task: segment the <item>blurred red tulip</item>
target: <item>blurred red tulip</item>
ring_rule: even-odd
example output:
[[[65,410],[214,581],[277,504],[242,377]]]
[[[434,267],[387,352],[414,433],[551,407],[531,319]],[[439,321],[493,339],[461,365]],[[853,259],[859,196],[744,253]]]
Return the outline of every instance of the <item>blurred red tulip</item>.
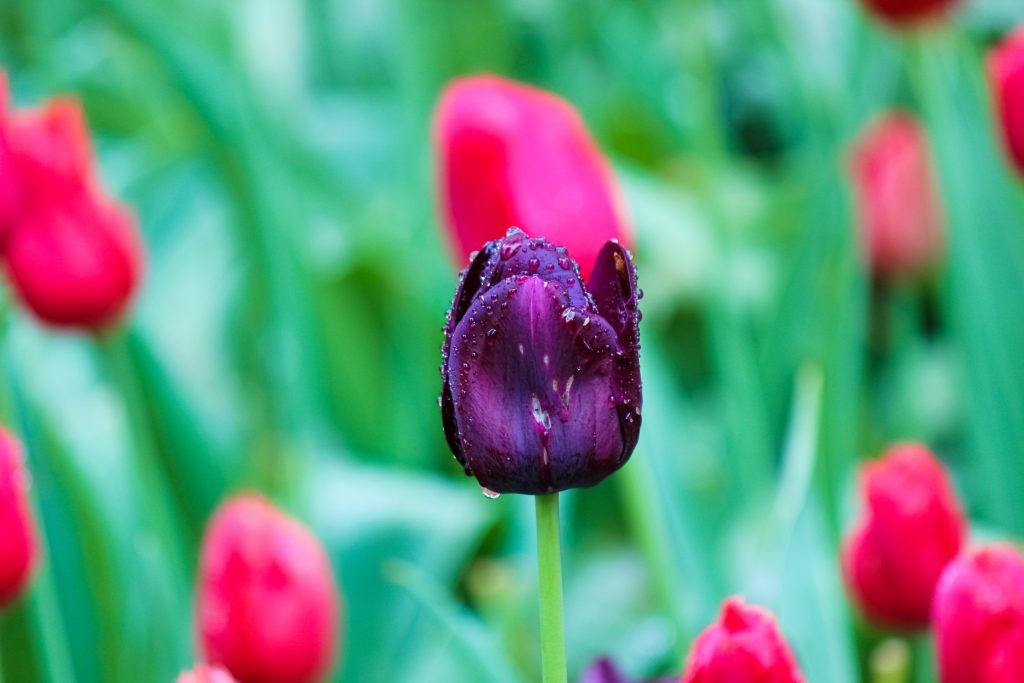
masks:
[[[941,18],[946,14],[957,4],[957,0],[862,0],[863,4],[868,11],[890,25],[901,28],[914,24]]]
[[[877,276],[889,279],[909,278],[918,275],[932,265],[940,255],[944,245],[942,212],[932,172],[925,133],[914,118],[904,113],[891,112],[879,118],[864,131],[854,146],[851,158],[851,171],[857,208],[861,241],[871,269]]]
[[[197,614],[200,643],[207,660],[226,668],[241,683],[310,683],[322,679],[334,661],[339,631],[340,603],[329,561],[319,542],[305,527],[279,511],[258,495],[243,495],[224,503],[215,514],[205,534],[201,554]]]
[[[575,109],[567,101],[542,90],[492,76],[479,76],[456,80],[447,87],[438,105],[435,123],[444,219],[459,263],[467,263],[471,253],[490,241],[502,237],[510,227],[518,227],[532,237],[543,237],[554,244],[568,248],[570,256],[580,264],[585,280],[604,242],[615,238],[628,247],[631,235],[610,169]]]
[[[804,677],[795,658],[780,632],[773,616],[765,610],[744,604],[743,600],[733,597],[724,602],[718,621],[700,633],[694,644],[681,683],[735,683],[741,681],[756,681],[760,683],[803,683]]]
[[[1024,680],[1024,558],[1010,546],[991,546],[969,551],[950,564],[942,576],[936,591],[934,607],[934,624],[942,683],[1018,683]]]
[[[6,273],[21,301],[43,321],[53,325],[97,330],[116,321],[129,303],[140,282],[144,258],[131,212],[106,197],[93,175],[92,153],[86,126],[78,102],[63,97],[52,100],[39,110],[12,113],[5,110],[6,92],[0,99],[0,182],[11,191],[0,191],[0,233]]]
[[[224,670],[220,668],[214,667],[199,666],[195,670],[181,674],[175,683],[236,683],[234,678]]]
[[[38,558],[38,549],[35,524],[28,499],[29,491],[29,475],[24,465],[21,445],[15,437],[0,426],[0,609],[12,603],[23,592],[30,580]]]
[[[944,569],[959,553],[966,536],[966,523],[963,512],[944,469],[926,447],[915,443],[892,447],[883,458],[864,467],[860,481],[860,493],[864,506],[863,516],[844,544],[842,555],[843,574],[849,591],[866,617],[881,626],[903,629],[925,628],[929,622],[934,589]]]
[[[988,71],[1003,139],[1009,157],[1019,172],[1024,174],[1024,26],[989,54]]]

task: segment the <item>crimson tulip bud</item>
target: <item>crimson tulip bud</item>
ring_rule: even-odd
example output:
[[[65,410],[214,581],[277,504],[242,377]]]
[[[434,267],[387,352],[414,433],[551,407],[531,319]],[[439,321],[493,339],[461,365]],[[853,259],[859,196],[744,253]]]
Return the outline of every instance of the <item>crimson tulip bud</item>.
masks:
[[[853,148],[850,167],[857,210],[861,243],[871,270],[879,277],[885,279],[913,278],[926,270],[940,257],[944,244],[943,216],[933,176],[925,133],[915,119],[905,113],[891,112],[878,119],[863,133]]]
[[[610,169],[577,112],[568,102],[546,91],[492,76],[475,76],[454,81],[447,87],[438,105],[435,123],[444,218],[459,261],[463,263],[484,243],[501,237],[510,226],[519,226],[532,235],[566,247],[586,276],[605,242],[615,239],[629,246],[630,234]]]
[[[804,683],[804,677],[794,656],[779,630],[773,616],[765,610],[745,604],[741,599],[734,597],[725,601],[717,622],[711,625],[700,634],[694,644],[681,683],[733,683],[744,681],[763,683]]]
[[[235,679],[223,669],[216,667],[199,666],[195,670],[181,674],[178,678],[176,683],[236,683]]]
[[[141,279],[143,257],[134,219],[128,210],[107,198],[93,176],[93,159],[86,126],[78,102],[58,97],[36,111],[8,113],[0,108],[0,180],[18,190],[9,196],[0,191],[0,229],[6,273],[18,297],[39,319],[52,325],[97,330],[115,322],[128,305]]]
[[[866,617],[878,625],[902,629],[919,629],[928,626],[935,587],[947,564],[960,552],[966,536],[966,523],[964,515],[945,470],[925,446],[917,444],[894,446],[879,460],[866,465],[861,473],[860,492],[865,508],[862,518],[843,544],[842,565],[847,588]]]
[[[307,529],[257,495],[240,495],[223,504],[210,522],[203,541],[198,582],[197,619],[200,643],[207,661],[224,667],[241,683],[311,683],[322,678],[333,663],[339,634],[340,602],[327,555],[315,537]]]
[[[991,52],[988,59],[988,74],[994,97],[998,120],[1007,152],[1010,159],[1020,173],[1024,174],[1024,26]]]
[[[942,18],[957,4],[957,0],[862,0],[864,6],[872,14],[893,27],[902,28],[921,23]]]
[[[29,503],[29,475],[24,465],[21,445],[15,437],[0,426],[0,610],[10,604],[21,595],[30,581],[38,559],[38,547],[35,524]]]
[[[940,672],[942,683],[1018,683],[1024,680],[1024,559],[1012,546],[996,545],[968,551],[948,565],[937,587],[933,613]]]
[[[464,272],[448,315],[442,352],[442,418],[449,446],[466,471],[492,492],[539,494],[595,485],[622,466],[630,456],[638,440],[641,418],[641,387],[639,357],[639,292],[631,254],[616,241],[604,244],[585,287],[578,267],[565,250],[512,228],[504,238],[487,243]]]

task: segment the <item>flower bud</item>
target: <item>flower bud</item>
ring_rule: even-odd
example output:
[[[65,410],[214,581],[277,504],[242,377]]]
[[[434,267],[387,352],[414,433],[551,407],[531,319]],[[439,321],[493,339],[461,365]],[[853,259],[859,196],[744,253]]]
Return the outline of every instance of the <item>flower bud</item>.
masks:
[[[765,610],[744,604],[743,600],[733,597],[724,602],[718,621],[703,631],[694,643],[681,683],[731,683],[753,681],[760,683],[803,683],[804,677],[795,658],[780,632],[772,615]]]
[[[435,121],[443,211],[450,238],[460,262],[464,263],[481,244],[501,237],[510,226],[520,226],[529,233],[563,246],[582,265],[585,278],[605,241],[617,239],[628,245],[630,236],[612,174],[577,112],[565,100],[542,90],[492,76],[477,76],[454,81],[445,91],[438,106]]]
[[[891,448],[883,458],[865,466],[861,473],[860,492],[864,507],[863,516],[845,542],[842,554],[843,573],[849,591],[866,617],[877,625],[900,629],[919,629],[928,626],[935,587],[947,564],[959,553],[966,536],[965,518],[944,468],[923,445],[907,444]]]
[[[475,476],[482,486],[494,492],[538,494],[595,485],[625,464],[636,444],[640,430],[641,390],[639,359],[639,293],[631,254],[615,241],[604,244],[585,287],[578,266],[565,249],[512,228],[505,237],[486,244],[463,274],[447,319],[442,356],[442,416],[449,447],[469,475]]]
[[[97,330],[116,321],[129,303],[140,282],[143,258],[134,218],[126,209],[107,198],[94,178],[92,152],[80,106],[73,100],[56,98],[41,109],[7,115],[0,109],[0,172],[3,182],[18,189],[9,197],[0,192],[0,224],[6,273],[19,299],[43,321],[53,325]]]
[[[324,677],[333,662],[339,631],[340,604],[329,561],[321,545],[307,529],[256,495],[242,495],[229,500],[215,513],[203,540],[198,585],[197,622],[201,647],[207,661],[226,668],[241,683],[311,683]]]
[[[199,666],[195,670],[181,674],[175,683],[236,683],[234,678],[224,670],[220,668],[214,667]]]
[[[906,114],[893,112],[883,116],[870,125],[853,147],[850,166],[862,247],[872,272],[882,279],[914,278],[929,268],[939,258],[944,245],[942,213],[932,172],[925,134],[915,119]]]
[[[35,525],[29,502],[29,475],[25,468],[20,444],[14,436],[0,426],[0,610],[9,605],[22,594],[31,579],[38,557],[38,548]]]
[[[1020,174],[1024,174],[1024,26],[991,52],[988,59],[988,75],[993,94],[998,122],[1008,156]]]
[[[902,28],[929,21],[941,19],[957,4],[957,0],[862,0],[865,9],[872,14],[893,27]]]
[[[1024,680],[1024,558],[1013,547],[996,545],[968,551],[948,565],[937,587],[933,611],[941,681],[945,683],[1018,683]]]

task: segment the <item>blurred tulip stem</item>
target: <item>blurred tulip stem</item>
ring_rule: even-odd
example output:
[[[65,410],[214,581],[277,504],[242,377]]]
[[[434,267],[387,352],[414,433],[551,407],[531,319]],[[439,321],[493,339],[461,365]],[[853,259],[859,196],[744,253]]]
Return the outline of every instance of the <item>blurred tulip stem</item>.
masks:
[[[45,555],[44,566],[39,568],[32,593],[28,598],[30,619],[36,642],[40,644],[40,657],[47,680],[52,682],[73,683],[75,679],[72,670],[66,634],[60,610],[51,568],[48,563],[53,561],[50,556]],[[42,519],[36,509],[36,519]]]
[[[167,548],[172,593],[186,601],[186,568],[182,533],[175,520],[171,498],[157,453],[155,441],[155,431],[146,411],[146,398],[133,361],[128,350],[124,331],[112,331],[97,337],[97,343],[110,380],[118,391],[129,433],[129,442],[139,479],[141,497],[148,509],[148,516],[155,532],[163,539],[160,547]]]
[[[539,584],[539,600],[542,676],[543,683],[567,683],[567,667],[565,651],[563,596],[558,499],[558,493],[536,496]]]
[[[900,638],[890,638],[877,645],[872,652],[869,663],[870,669],[870,679],[872,683],[909,683],[910,679],[911,661],[910,649],[906,641]]]

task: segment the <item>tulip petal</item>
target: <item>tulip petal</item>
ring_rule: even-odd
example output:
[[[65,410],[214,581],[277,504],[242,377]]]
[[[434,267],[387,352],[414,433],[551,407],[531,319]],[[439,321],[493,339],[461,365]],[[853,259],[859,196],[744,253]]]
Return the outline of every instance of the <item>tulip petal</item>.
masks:
[[[617,346],[614,330],[590,310],[572,308],[570,294],[562,284],[529,274],[505,279],[477,298],[452,335],[448,377],[463,455],[481,485],[497,492],[542,494],[574,486],[592,486],[621,466],[627,453],[617,413],[614,391],[612,372]]]

